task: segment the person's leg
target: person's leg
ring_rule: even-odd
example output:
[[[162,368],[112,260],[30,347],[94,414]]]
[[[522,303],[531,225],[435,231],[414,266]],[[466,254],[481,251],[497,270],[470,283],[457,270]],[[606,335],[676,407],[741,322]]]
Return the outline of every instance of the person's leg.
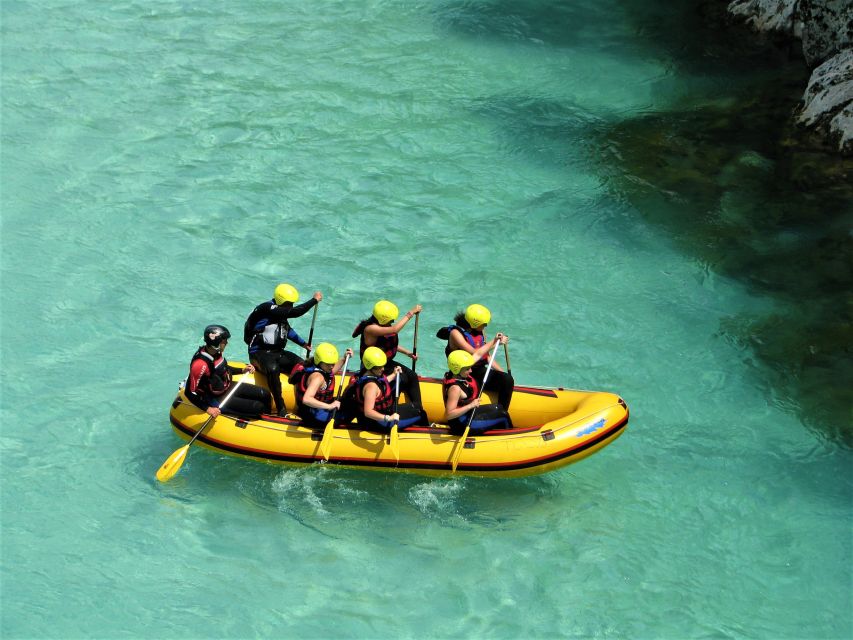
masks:
[[[404,392],[408,401],[420,407],[422,405],[420,388],[417,374],[410,368],[403,365],[396,360],[392,360],[386,365],[385,369],[386,375],[391,373],[396,366],[400,366],[402,370],[400,384],[401,392]]]
[[[294,353],[289,351],[283,351],[278,356],[279,368],[281,373],[289,377],[291,374],[293,369],[297,364],[304,363],[304,360]]]
[[[268,351],[260,351],[253,355],[252,359],[252,363],[266,376],[268,385],[272,398],[275,403],[275,411],[280,415],[286,415],[286,408],[282,396],[281,384],[279,376],[280,374],[279,353]]]
[[[260,403],[264,408],[264,412],[268,412],[272,406],[272,400],[270,392],[263,388],[257,385],[243,383],[235,394],[236,396]]]
[[[505,372],[492,370],[484,386],[484,390],[493,391],[498,395],[497,403],[508,411],[512,397],[514,386],[514,380],[512,376]]]
[[[331,417],[331,411],[323,409],[316,409],[302,405],[299,410],[298,414],[302,420],[303,426],[314,430],[320,429],[324,429],[327,425]]]
[[[259,401],[239,396],[240,389],[227,402],[223,410],[226,415],[249,419],[254,419],[258,417],[267,410],[267,405]]]
[[[470,433],[474,434],[493,429],[509,429],[513,428],[512,422],[508,414],[500,405],[492,404],[478,406],[471,421],[471,412],[467,413],[449,423],[450,430],[453,435],[462,435],[466,426],[470,426]]]
[[[505,410],[498,404],[490,404],[478,407],[471,424],[471,433],[481,433],[485,431],[496,429],[511,429],[513,425],[509,416]]]
[[[420,406],[413,403],[408,402],[399,405],[397,411],[400,416],[398,425],[398,429],[402,429],[416,424],[427,425],[428,421],[427,416]]]

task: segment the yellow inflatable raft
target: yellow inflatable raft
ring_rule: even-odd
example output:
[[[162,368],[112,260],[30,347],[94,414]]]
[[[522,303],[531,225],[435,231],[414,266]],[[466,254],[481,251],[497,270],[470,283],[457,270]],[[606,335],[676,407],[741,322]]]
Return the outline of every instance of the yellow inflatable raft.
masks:
[[[328,463],[360,468],[407,471],[427,475],[466,475],[492,477],[515,477],[533,475],[556,469],[580,460],[605,447],[621,435],[627,426],[629,411],[624,401],[616,394],[555,388],[515,386],[510,412],[515,429],[499,430],[465,438],[450,434],[446,426],[435,424],[443,418],[442,382],[437,379],[420,377],[423,406],[433,424],[423,427],[411,427],[399,432],[395,456],[388,435],[359,429],[357,423],[334,425]],[[320,447],[323,433],[302,426],[298,417],[263,416],[253,421],[223,415],[211,421],[195,443],[218,452],[274,463],[291,464],[311,464],[325,459]],[[170,413],[171,422],[177,434],[188,441],[210,417],[189,402],[181,389],[173,402]],[[282,386],[287,407],[294,407],[293,387],[282,376]],[[267,387],[262,374],[245,374],[246,381]],[[485,392],[482,403],[494,402]]]

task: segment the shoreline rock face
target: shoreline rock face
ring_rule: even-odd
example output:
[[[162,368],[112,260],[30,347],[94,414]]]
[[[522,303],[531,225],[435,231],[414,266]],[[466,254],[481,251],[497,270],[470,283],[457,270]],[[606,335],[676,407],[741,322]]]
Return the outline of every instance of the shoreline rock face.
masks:
[[[729,14],[744,22],[757,32],[779,35],[789,38],[801,40],[802,53],[807,65],[813,70],[802,99],[794,115],[795,124],[801,129],[806,143],[812,146],[832,149],[844,155],[853,155],[853,2],[849,0],[732,0],[727,7]]]

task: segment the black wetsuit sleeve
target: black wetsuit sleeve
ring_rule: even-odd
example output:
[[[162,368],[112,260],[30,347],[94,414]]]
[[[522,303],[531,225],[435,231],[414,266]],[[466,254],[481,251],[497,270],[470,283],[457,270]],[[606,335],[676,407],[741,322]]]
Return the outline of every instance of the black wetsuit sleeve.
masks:
[[[299,305],[295,306],[290,309],[288,313],[288,317],[293,318],[300,317],[306,313],[315,306],[318,302],[316,299],[312,298],[307,301]]]
[[[290,308],[279,306],[269,310],[265,315],[268,317],[271,323],[279,323],[284,322],[288,319],[302,316],[309,310],[315,306],[317,302],[313,297],[311,299],[302,304]]]

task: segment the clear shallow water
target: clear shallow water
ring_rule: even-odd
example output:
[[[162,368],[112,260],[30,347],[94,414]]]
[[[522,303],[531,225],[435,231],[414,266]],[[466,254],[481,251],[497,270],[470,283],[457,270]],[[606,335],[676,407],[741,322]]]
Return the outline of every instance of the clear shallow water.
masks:
[[[785,305],[719,273],[645,218],[602,168],[601,135],[622,120],[668,108],[761,77],[723,72],[661,45],[664,10],[619,2],[555,4],[456,3],[280,4],[83,3],[31,5],[5,1],[2,6],[2,566],[0,629],[4,637],[698,637],[848,637],[851,633],[851,452],[804,424],[795,399],[769,382],[749,349],[720,329],[734,315],[785,312]],[[442,347],[431,332],[475,298],[493,309],[494,328],[510,334],[513,370],[520,382],[614,390],[627,398],[633,417],[626,435],[596,456],[555,474],[522,480],[431,479],[330,468],[281,469],[194,450],[175,481],[160,486],[152,474],[179,443],[168,426],[167,409],[203,326],[217,320],[237,330],[248,312],[281,279],[325,294],[317,334],[342,346],[378,296],[424,307],[419,347],[424,373],[441,373]],[[228,355],[243,357],[236,340]]]

